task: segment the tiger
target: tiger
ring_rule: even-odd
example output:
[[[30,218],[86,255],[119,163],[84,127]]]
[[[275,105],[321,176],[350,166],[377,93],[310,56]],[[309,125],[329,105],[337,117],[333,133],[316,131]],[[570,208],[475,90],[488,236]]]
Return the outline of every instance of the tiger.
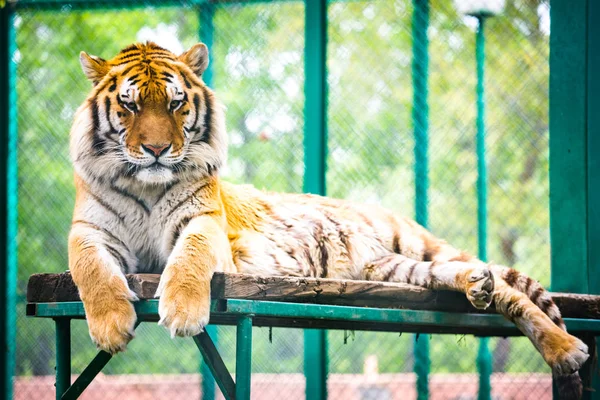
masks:
[[[76,112],[70,133],[70,156],[74,167],[75,205],[68,241],[69,269],[84,306],[90,337],[98,348],[112,354],[123,351],[134,336],[136,295],[128,288],[125,273],[161,273],[157,293],[160,323],[173,337],[198,335],[209,324],[211,278],[215,272],[400,282],[437,290],[462,291],[476,309],[487,309],[491,303],[532,342],[561,384],[571,390],[573,399],[581,395],[581,381],[577,372],[589,356],[586,344],[567,332],[559,310],[548,293],[537,281],[508,267],[482,261],[438,238],[414,221],[381,208],[310,194],[274,193],[248,186],[231,184],[219,178],[228,154],[224,107],[202,79],[210,61],[207,46],[199,42],[178,56],[152,42],[131,44],[109,60],[81,52],[79,58],[84,73],[93,85],[89,95]]]

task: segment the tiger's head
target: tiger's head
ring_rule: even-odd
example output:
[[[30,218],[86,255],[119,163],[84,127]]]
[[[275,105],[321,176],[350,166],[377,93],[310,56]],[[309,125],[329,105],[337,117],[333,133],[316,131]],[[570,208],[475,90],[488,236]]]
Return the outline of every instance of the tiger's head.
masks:
[[[71,155],[77,172],[85,178],[103,181],[121,178],[135,181],[143,185],[165,185],[176,181],[199,178],[216,173],[225,162],[227,147],[222,106],[217,102],[212,91],[203,83],[202,76],[208,65],[208,51],[206,46],[200,43],[178,56],[149,41],[145,44],[134,44],[124,49],[112,59],[107,60],[81,52],[80,60],[84,73],[94,86],[89,96],[77,112],[71,133]]]

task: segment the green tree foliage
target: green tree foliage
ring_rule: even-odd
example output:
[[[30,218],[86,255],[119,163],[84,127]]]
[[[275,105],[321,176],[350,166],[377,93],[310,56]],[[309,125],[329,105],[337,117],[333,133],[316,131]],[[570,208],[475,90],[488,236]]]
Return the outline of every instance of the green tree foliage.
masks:
[[[67,268],[66,242],[74,200],[72,170],[68,155],[68,134],[73,114],[91,87],[79,69],[78,55],[81,50],[107,58],[148,32],[171,32],[183,49],[198,40],[198,9],[180,7],[124,11],[19,11],[16,21],[17,36],[19,143],[19,304],[17,374],[26,375],[53,374],[53,328],[50,322],[23,318],[26,280],[34,272],[61,272]],[[380,203],[404,215],[414,215],[413,139],[411,66],[412,54],[412,2],[407,0],[331,2],[328,13],[329,151],[327,182],[330,195],[370,203]],[[549,285],[548,181],[548,32],[540,28],[540,15],[547,15],[548,4],[535,0],[509,1],[504,15],[491,19],[487,26],[486,90],[487,98],[487,152],[489,171],[489,259],[514,266]],[[226,106],[230,148],[226,179],[276,191],[301,191],[303,175],[303,90],[304,44],[304,9],[302,3],[286,2],[243,6],[225,5],[216,9],[213,60],[216,93]],[[447,1],[431,1],[429,98],[430,106],[430,229],[459,247],[476,254],[476,199],[474,18],[459,16]],[[127,353],[111,361],[106,373],[172,373],[197,371],[199,356],[191,340],[171,340],[161,327],[142,324]],[[331,372],[360,372],[365,355],[377,354],[381,372],[411,371],[412,336],[359,332],[344,345],[344,332],[331,332]],[[272,345],[266,329],[259,329],[254,343],[256,372],[301,372],[301,331],[274,330]],[[472,338],[433,336],[431,348],[433,372],[473,372],[477,341]],[[506,368],[514,372],[549,371],[528,341],[519,339],[511,342]],[[95,353],[84,322],[74,322],[74,370],[82,369]],[[220,346],[230,369],[233,365],[234,334],[230,328],[220,328]]]

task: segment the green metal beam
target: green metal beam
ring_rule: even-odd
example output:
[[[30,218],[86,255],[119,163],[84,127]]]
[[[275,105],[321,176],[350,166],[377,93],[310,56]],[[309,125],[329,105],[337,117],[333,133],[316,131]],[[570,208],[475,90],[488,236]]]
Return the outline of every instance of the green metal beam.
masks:
[[[201,353],[204,361],[203,363],[204,369],[208,370],[208,373],[202,373],[203,386],[202,399],[206,400],[212,396],[213,399],[215,395],[214,388],[209,391],[205,390],[204,382],[208,377],[214,387],[214,381],[213,377],[217,377],[216,380],[226,400],[230,400],[235,399],[235,384],[220,355],[216,347],[214,342],[211,338],[215,334],[209,334],[209,327],[217,328],[211,325],[202,333],[193,337],[193,339]],[[210,329],[215,333],[217,329]]]
[[[236,348],[236,365],[235,400],[250,400],[251,394],[251,371],[252,349],[252,315],[246,314],[240,317],[237,325]]]
[[[600,293],[600,249],[597,244],[600,239],[600,152],[600,118],[598,111],[600,104],[600,28],[597,23],[600,18],[600,6],[596,0],[580,0],[575,8],[570,0],[553,0],[551,9],[550,66],[550,204],[552,259],[551,274],[552,290],[596,294]],[[592,377],[592,386],[595,391],[584,391],[584,399],[600,399],[600,385],[598,374],[594,373]]]
[[[56,350],[56,379],[55,383],[56,391],[56,399],[61,400],[71,383],[71,333],[70,324],[71,320],[68,318],[58,318],[55,320]]]
[[[460,328],[485,328],[516,332],[516,326],[498,314],[459,313],[449,312],[345,306],[248,300],[229,299],[214,301],[211,305],[211,310],[214,316],[225,315],[233,316],[252,315],[256,318],[261,317],[272,317],[298,319],[315,319],[331,321],[362,321],[378,323],[400,323],[425,327],[446,326]],[[82,302],[62,302],[60,303],[36,303],[35,309],[30,308],[29,316],[52,318],[61,317],[83,318],[85,314]],[[158,299],[139,300],[134,304],[139,321],[158,321]],[[565,318],[565,322],[569,330],[575,332],[593,332],[600,333],[600,320],[594,319]]]
[[[477,152],[477,168],[478,172],[477,185],[478,209],[478,256],[480,260],[487,261],[487,175],[485,141],[485,81],[484,77],[485,57],[485,16],[478,16],[478,27],[476,37],[477,89],[476,87],[477,99],[477,136],[476,144]],[[489,339],[487,338],[480,339],[477,361],[479,376],[478,400],[487,400],[491,399],[491,388],[492,358],[488,347]]]
[[[327,136],[327,34],[327,0],[305,0],[305,95],[304,118],[304,192],[326,195]],[[327,396],[327,351],[326,332],[318,330],[305,330],[304,337],[304,368],[306,380],[306,399],[325,400]]]
[[[587,21],[587,5],[591,0],[581,0],[577,7],[569,0],[553,0],[551,10],[550,67],[550,227],[552,252],[551,263],[551,287],[553,291],[577,293],[589,293],[588,266],[588,238],[589,218],[588,214],[587,149],[587,56],[588,52]]]
[[[12,382],[15,365],[16,327],[16,301],[17,259],[17,188],[18,184],[16,151],[17,145],[16,66],[12,58],[16,50],[14,24],[14,11],[10,5],[0,5],[0,140],[2,144],[0,149],[0,204],[4,205],[4,210],[0,214],[0,240],[3,244],[0,248],[0,311],[1,315],[0,338],[2,349],[0,363],[0,397],[12,398]]]
[[[414,153],[415,159],[415,220],[426,228],[428,224],[428,191],[429,187],[428,164],[428,127],[429,123],[428,94],[429,43],[427,33],[429,26],[429,0],[413,0],[412,32],[413,42],[412,80],[413,84],[413,105],[412,114],[415,143]],[[417,376],[416,387],[418,400],[424,400],[429,398],[429,392],[428,379],[430,367],[429,346],[429,338],[426,334],[415,338],[414,350],[415,358],[414,370]]]

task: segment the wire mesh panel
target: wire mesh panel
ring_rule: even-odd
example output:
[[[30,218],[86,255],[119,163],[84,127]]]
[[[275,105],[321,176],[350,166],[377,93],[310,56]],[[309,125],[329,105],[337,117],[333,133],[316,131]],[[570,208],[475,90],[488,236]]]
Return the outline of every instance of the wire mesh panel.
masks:
[[[131,42],[151,40],[179,54],[198,40],[199,32],[212,32],[212,86],[226,106],[230,156],[224,174],[227,180],[276,191],[301,192],[303,179],[304,50],[304,4],[300,2],[200,5],[183,1],[166,6],[116,10],[117,3],[87,10],[84,2],[52,9],[45,6],[19,8],[15,17],[19,143],[19,296],[15,399],[53,399],[54,338],[52,321],[24,319],[26,281],[31,273],[64,271],[67,267],[66,243],[74,201],[71,163],[68,157],[68,132],[75,111],[91,87],[79,67],[78,54],[82,50],[108,59]],[[366,203],[379,203],[405,216],[415,216],[415,125],[413,121],[413,1],[409,0],[331,1],[328,7],[328,195]],[[548,99],[549,5],[547,1],[508,1],[502,14],[486,19],[485,89],[486,93],[486,153],[488,172],[488,259],[514,267],[549,285],[548,150]],[[477,215],[476,88],[475,36],[479,22],[447,1],[431,1],[429,15],[428,128],[429,229],[460,248],[477,254]],[[83,398],[163,399],[201,397],[200,356],[191,340],[171,340],[164,329],[153,324],[141,324],[127,352],[114,358],[99,379],[90,385]],[[330,399],[416,399],[413,347],[415,335],[386,333],[329,331]],[[303,398],[305,385],[302,356],[302,330],[256,329],[253,347],[253,398]],[[493,398],[540,398],[552,396],[549,369],[527,339],[491,339]],[[431,358],[430,397],[437,399],[474,398],[477,394],[477,338],[437,335],[429,337]],[[73,322],[73,371],[81,371],[96,353],[83,320]],[[233,328],[219,327],[219,348],[230,371],[234,370],[235,335]],[[210,7],[211,28],[201,15]]]

